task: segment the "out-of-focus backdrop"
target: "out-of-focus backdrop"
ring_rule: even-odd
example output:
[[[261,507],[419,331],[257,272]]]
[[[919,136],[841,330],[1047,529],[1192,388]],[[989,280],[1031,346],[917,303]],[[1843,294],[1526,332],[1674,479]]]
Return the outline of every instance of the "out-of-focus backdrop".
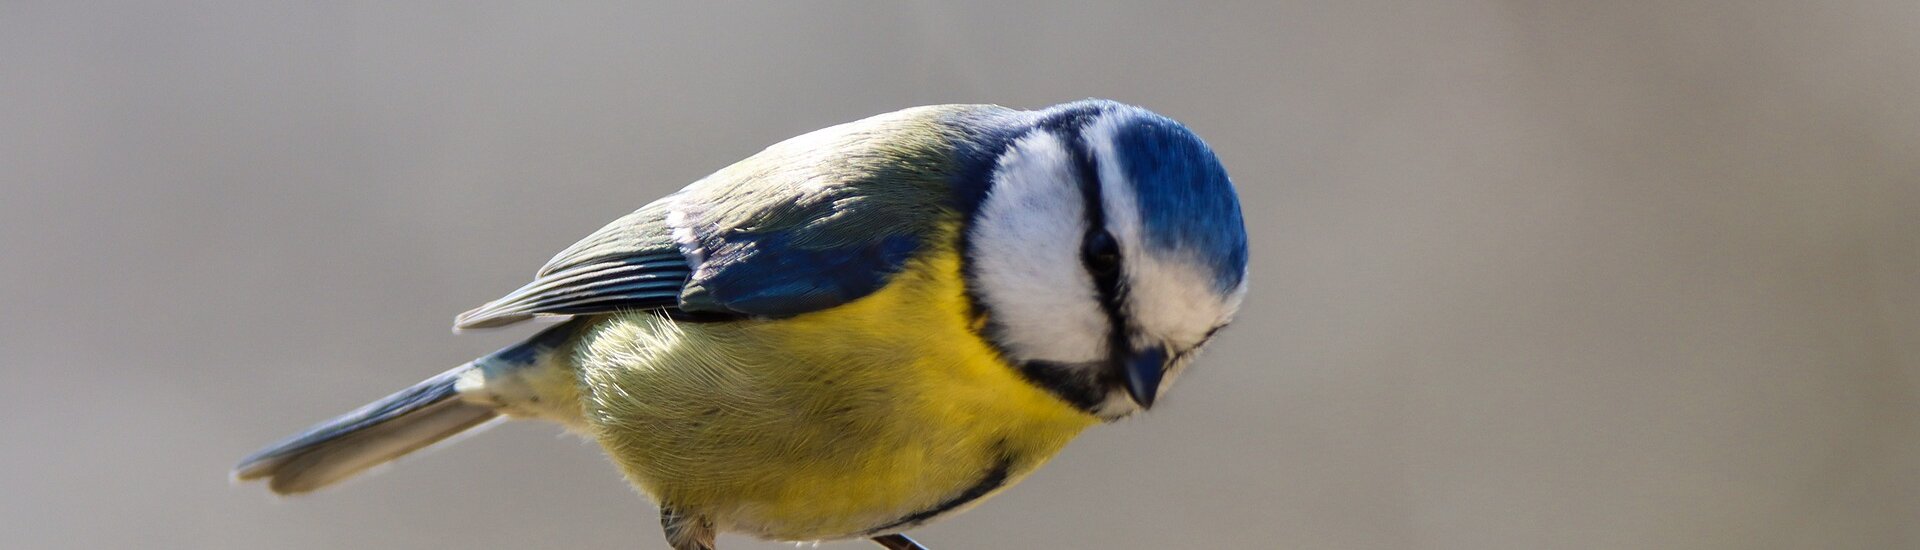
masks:
[[[550,255],[614,217],[780,139],[823,126],[920,103],[985,102],[1032,108],[1094,95],[1140,104],[1185,121],[1214,145],[1238,184],[1254,240],[1253,293],[1241,319],[1152,416],[1093,430],[1027,482],[968,514],[917,533],[934,548],[1721,548],[1913,548],[1920,539],[1920,58],[1920,11],[1913,2],[1325,2],[1220,5],[875,3],[559,5],[308,3],[8,2],[0,5],[0,545],[9,548],[663,548],[654,514],[591,445],[543,425],[508,425],[319,495],[283,500],[225,479],[230,463],[253,448],[523,336],[524,329],[449,335],[450,316],[520,285]],[[787,547],[726,536],[726,548]]]

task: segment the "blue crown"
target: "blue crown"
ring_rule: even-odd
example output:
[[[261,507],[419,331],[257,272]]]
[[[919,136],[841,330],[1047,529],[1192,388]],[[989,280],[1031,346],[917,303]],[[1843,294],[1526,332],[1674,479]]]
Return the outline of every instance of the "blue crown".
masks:
[[[1207,144],[1180,123],[1138,107],[1101,99],[1087,99],[1053,106],[1042,110],[996,115],[970,115],[965,122],[980,133],[958,143],[956,153],[962,165],[954,192],[968,214],[983,201],[990,172],[1001,150],[1016,138],[1036,129],[1054,132],[1073,141],[1095,120],[1106,114],[1117,115],[1113,147],[1138,199],[1148,245],[1162,251],[1181,251],[1192,255],[1212,271],[1218,292],[1228,292],[1242,283],[1248,259],[1247,238],[1237,196],[1224,168]]]
[[[1055,106],[1040,112],[1035,125],[1073,135],[1085,129],[1094,119],[1107,114],[1116,115],[1113,145],[1120,166],[1137,195],[1148,245],[1163,251],[1183,251],[1197,256],[1213,273],[1218,291],[1227,292],[1242,283],[1248,258],[1247,237],[1236,193],[1222,164],[1206,143],[1180,123],[1141,108],[1106,100],[1090,99]]]
[[[1182,250],[1195,254],[1212,269],[1218,290],[1225,292],[1241,284],[1248,260],[1247,237],[1237,196],[1226,171],[1212,150],[1186,127],[1170,119],[1136,108],[1124,109],[1112,141],[1120,166],[1138,197],[1148,245],[1163,250]]]

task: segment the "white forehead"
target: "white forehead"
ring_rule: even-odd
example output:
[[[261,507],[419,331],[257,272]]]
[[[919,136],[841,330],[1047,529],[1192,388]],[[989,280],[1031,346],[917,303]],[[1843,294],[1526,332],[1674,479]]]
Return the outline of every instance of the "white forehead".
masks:
[[[1105,357],[1109,323],[1093,281],[1081,263],[1080,252],[1086,232],[1085,199],[1073,173],[1068,145],[1051,132],[1039,131],[1016,140],[998,159],[994,179],[971,230],[971,270],[980,298],[993,314],[994,338],[1016,357],[1064,362],[1096,361]]]
[[[1137,336],[1180,347],[1195,345],[1203,341],[1211,330],[1228,322],[1239,307],[1245,292],[1245,279],[1233,290],[1224,294],[1216,291],[1215,278],[1197,252],[1179,249],[1167,250],[1148,247],[1136,187],[1122,167],[1114,138],[1120,123],[1131,115],[1123,112],[1109,112],[1095,119],[1081,134],[1090,148],[1098,171],[1106,227],[1121,246],[1127,291],[1126,306]]]

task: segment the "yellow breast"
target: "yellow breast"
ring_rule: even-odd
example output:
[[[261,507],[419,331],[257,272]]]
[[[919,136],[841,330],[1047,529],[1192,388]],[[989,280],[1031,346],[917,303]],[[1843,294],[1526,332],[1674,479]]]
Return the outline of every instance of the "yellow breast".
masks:
[[[786,319],[684,324],[643,312],[608,317],[585,337],[576,359],[585,412],[596,436],[633,482],[665,506],[709,516],[718,528],[786,540],[834,539],[902,529],[969,506],[1024,477],[1095,419],[1022,379],[970,327],[958,256],[950,249],[923,254],[878,292],[839,307]]]

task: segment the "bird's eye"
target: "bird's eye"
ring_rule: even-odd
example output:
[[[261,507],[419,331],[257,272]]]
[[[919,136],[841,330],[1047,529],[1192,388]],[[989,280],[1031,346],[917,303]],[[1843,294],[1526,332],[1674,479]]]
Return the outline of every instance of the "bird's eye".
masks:
[[[1083,260],[1089,273],[1099,278],[1107,278],[1116,275],[1119,270],[1121,258],[1118,246],[1111,234],[1106,231],[1096,231],[1089,234],[1084,244]]]

